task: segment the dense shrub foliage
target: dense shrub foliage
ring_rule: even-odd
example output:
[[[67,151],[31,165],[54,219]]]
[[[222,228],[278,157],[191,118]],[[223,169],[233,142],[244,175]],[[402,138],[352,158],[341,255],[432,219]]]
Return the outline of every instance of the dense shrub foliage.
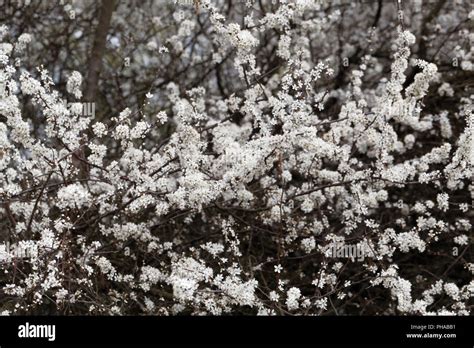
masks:
[[[0,312],[4,314],[249,314],[277,315],[378,314],[471,314],[474,293],[472,236],[474,187],[473,32],[474,12],[469,1],[320,1],[316,0],[206,1],[73,1],[0,1],[0,236],[6,247],[0,258]]]

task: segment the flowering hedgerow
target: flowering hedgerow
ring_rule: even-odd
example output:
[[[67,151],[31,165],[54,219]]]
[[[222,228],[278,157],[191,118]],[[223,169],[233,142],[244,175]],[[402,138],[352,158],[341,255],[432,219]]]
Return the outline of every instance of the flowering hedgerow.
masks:
[[[154,6],[133,0],[115,3],[103,50],[101,77],[94,94],[91,90],[95,49],[88,60],[98,2],[61,1],[61,5],[39,1],[13,2],[1,18],[0,39],[0,238],[28,254],[19,256],[13,251],[1,254],[0,314],[184,314],[207,315],[233,314],[264,315],[383,314],[471,314],[474,293],[472,236],[474,187],[473,33],[469,32],[474,16],[465,1],[418,5],[379,1],[363,5],[348,1],[198,1],[189,6],[170,1]],[[365,252],[362,258],[346,257],[330,252],[355,245]],[[93,103],[95,113],[84,112]]]

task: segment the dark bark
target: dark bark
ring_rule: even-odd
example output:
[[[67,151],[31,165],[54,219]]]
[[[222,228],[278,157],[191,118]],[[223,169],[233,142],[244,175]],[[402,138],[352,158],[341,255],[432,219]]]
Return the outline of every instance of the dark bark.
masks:
[[[102,0],[99,21],[95,32],[93,46],[90,55],[88,66],[88,71],[84,96],[85,101],[93,102],[95,100],[102,64],[102,59],[105,51],[107,35],[109,29],[112,16],[115,6],[116,0]]]

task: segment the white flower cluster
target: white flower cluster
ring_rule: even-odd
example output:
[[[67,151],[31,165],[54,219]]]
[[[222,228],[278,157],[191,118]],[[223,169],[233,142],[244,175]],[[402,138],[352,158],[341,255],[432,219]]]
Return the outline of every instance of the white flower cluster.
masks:
[[[77,71],[73,71],[68,79],[66,87],[67,87],[67,91],[71,94],[75,96],[75,98],[80,99],[82,96],[81,86],[82,82],[82,78],[81,74]]]
[[[73,208],[80,209],[89,205],[91,198],[89,192],[82,185],[78,184],[72,184],[67,186],[66,186],[59,189],[57,195],[57,206],[62,209]]]

